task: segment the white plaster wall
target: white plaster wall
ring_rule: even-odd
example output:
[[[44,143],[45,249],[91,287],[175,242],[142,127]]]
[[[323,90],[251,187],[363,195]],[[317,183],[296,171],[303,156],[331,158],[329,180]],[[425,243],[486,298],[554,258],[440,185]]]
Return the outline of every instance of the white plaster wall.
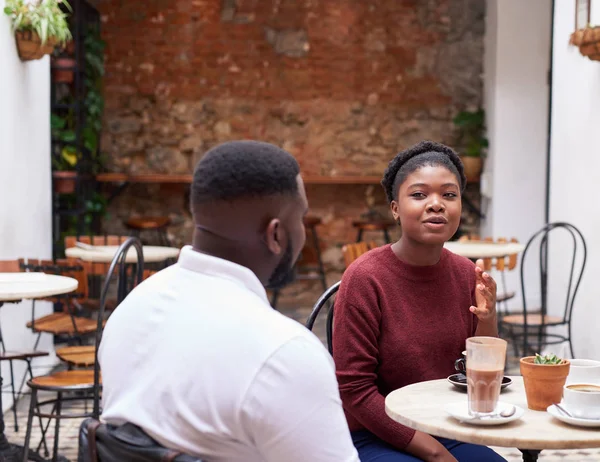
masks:
[[[600,273],[600,206],[598,202],[600,182],[600,63],[581,56],[577,48],[569,45],[569,37],[574,28],[575,0],[556,0],[554,19],[553,90],[551,162],[550,221],[567,221],[578,227],[585,236],[588,246],[588,263],[575,305],[573,320],[573,341],[576,357],[600,359],[600,337],[599,333],[600,291],[598,280]],[[551,266],[549,298],[551,314],[562,315],[566,270],[570,264],[571,254],[566,239],[558,237],[551,242],[550,259]],[[591,24],[600,26],[600,3],[592,2]]]
[[[547,81],[550,62],[551,0],[487,0],[487,7],[484,68],[484,100],[490,145],[482,179],[483,208],[486,218],[482,223],[481,236],[516,238],[523,243],[544,224],[547,144],[548,135],[547,131],[549,90]],[[517,290],[517,297],[510,302],[511,308],[518,309],[522,306],[518,269],[507,274],[507,284],[510,290]],[[534,287],[527,291],[528,300],[534,304],[539,302],[539,290]]]
[[[49,58],[28,62],[20,62],[8,17],[0,13],[0,259],[12,259],[22,257],[51,258],[51,185],[49,108],[50,94]],[[0,321],[4,338],[8,349],[30,349],[34,343],[34,335],[24,326],[31,317],[31,301],[26,301],[18,304],[5,304],[0,310]],[[52,350],[51,336],[44,335],[39,349]],[[50,313],[51,306],[47,303],[38,303],[36,314]],[[1,371],[6,383],[9,377],[8,365],[3,362]],[[13,405],[9,395],[3,395],[3,409]],[[23,363],[16,363],[16,376],[22,377],[24,370]],[[0,0],[0,11],[4,8],[4,0]]]

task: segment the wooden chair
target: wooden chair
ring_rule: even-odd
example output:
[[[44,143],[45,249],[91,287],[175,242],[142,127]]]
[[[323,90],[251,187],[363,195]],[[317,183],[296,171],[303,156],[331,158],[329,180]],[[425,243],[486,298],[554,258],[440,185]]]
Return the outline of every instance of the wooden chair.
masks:
[[[372,241],[368,242],[360,241],[362,242],[353,243],[343,246],[342,251],[344,261],[346,268],[354,261],[359,257],[370,250],[376,248],[377,244]]]
[[[36,349],[42,333],[66,336],[71,340],[81,341],[82,336],[95,332],[97,322],[88,317],[80,316],[83,312],[83,306],[88,300],[88,282],[87,273],[81,260],[73,259],[59,259],[54,262],[45,260],[29,259],[19,259],[20,267],[27,271],[41,272],[66,276],[77,279],[78,287],[76,291],[59,296],[42,299],[62,306],[64,311],[51,314],[35,319],[35,306],[36,300],[32,300],[32,320],[25,325],[38,335],[35,347]]]
[[[85,345],[81,346],[68,346],[56,350],[56,354],[58,358],[66,363],[70,369],[79,367],[80,368],[90,367],[94,365],[96,356],[96,352],[95,345]],[[157,272],[154,270],[144,270],[143,275],[144,280]]]
[[[15,405],[23,394],[21,391],[26,377],[34,378],[31,364],[33,359],[40,357],[48,356],[49,352],[30,350],[7,350],[2,334],[1,326],[0,329],[0,362],[6,361],[9,365],[10,379],[10,383],[4,384],[0,392],[4,393],[4,388],[10,387],[10,393],[12,396],[13,402],[14,430],[18,433],[17,405]],[[22,361],[26,363],[27,370],[17,391],[15,387],[15,377],[13,365],[13,361]],[[5,260],[0,262],[0,273],[15,272],[21,272],[21,268],[18,260]],[[0,306],[3,304],[0,301]]]
[[[96,358],[93,369],[60,371],[52,374],[36,377],[28,381],[28,385],[31,390],[31,397],[25,441],[24,446],[23,460],[28,460],[28,455],[32,429],[33,418],[37,416],[56,420],[55,429],[53,455],[53,460],[57,460],[59,437],[60,420],[64,418],[93,417],[99,420],[100,412],[100,397],[101,381],[100,368]],[[131,237],[120,246],[111,263],[100,296],[100,304],[95,333],[95,351],[97,352],[101,339],[104,326],[104,315],[107,297],[112,275],[116,272],[118,276],[118,285],[124,284],[127,288],[126,261],[125,257],[130,248],[134,247],[137,253],[137,261],[135,275],[135,284],[141,282],[143,278],[143,254],[141,242],[136,237]],[[93,409],[92,413],[87,412],[87,405],[84,413],[62,415],[62,403],[69,400],[88,399],[91,393],[93,397]],[[38,402],[38,395],[40,391],[56,393],[56,398]],[[45,413],[40,413],[39,408],[45,405],[53,405],[52,411]],[[76,392],[85,396],[73,396]],[[46,431],[42,426],[42,437]],[[123,293],[120,286],[117,293]],[[67,394],[72,396],[63,396]]]

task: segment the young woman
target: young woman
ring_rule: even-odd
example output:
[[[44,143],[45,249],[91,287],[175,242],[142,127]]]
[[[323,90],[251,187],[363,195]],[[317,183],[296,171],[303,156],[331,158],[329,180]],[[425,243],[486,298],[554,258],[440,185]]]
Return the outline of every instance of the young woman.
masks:
[[[334,357],[342,401],[354,442],[362,462],[449,461],[504,461],[502,457],[486,447],[433,437],[396,423],[385,414],[384,397],[393,390],[415,382],[445,378],[454,373],[454,362],[465,348],[465,340],[473,335],[498,336],[495,302],[496,285],[493,279],[482,270],[482,262],[475,264],[444,249],[444,243],[457,232],[461,215],[461,195],[467,182],[460,159],[452,149],[438,143],[422,142],[396,156],[389,164],[382,181],[394,218],[401,226],[402,236],[398,242],[372,250],[353,263],[344,274],[336,302],[333,337]]]

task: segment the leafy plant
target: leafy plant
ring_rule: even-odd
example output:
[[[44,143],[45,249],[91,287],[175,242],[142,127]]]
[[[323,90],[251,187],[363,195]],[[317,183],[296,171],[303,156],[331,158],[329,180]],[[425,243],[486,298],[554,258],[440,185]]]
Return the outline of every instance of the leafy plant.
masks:
[[[32,31],[38,34],[43,44],[49,39],[53,39],[59,44],[63,46],[72,38],[68,22],[68,15],[73,11],[67,0],[37,0],[33,1],[21,0],[6,0],[4,13],[10,17],[14,31]]]
[[[486,129],[485,122],[485,113],[483,109],[475,111],[463,111],[456,115],[453,121],[454,125],[458,128],[459,134],[458,144],[461,149],[461,153],[466,156],[477,157],[484,157],[489,144],[485,134]]]
[[[551,365],[557,365],[562,363],[563,359],[558,357],[554,354],[549,354],[544,356],[540,356],[542,355],[536,353],[534,361],[534,364]]]

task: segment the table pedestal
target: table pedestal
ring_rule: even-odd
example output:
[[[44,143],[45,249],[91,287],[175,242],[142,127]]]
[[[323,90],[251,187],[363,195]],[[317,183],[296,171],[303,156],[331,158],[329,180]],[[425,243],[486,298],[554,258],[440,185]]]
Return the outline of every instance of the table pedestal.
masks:
[[[538,461],[538,457],[541,452],[541,450],[519,450],[522,452],[523,456],[523,461],[526,462],[534,462]]]

